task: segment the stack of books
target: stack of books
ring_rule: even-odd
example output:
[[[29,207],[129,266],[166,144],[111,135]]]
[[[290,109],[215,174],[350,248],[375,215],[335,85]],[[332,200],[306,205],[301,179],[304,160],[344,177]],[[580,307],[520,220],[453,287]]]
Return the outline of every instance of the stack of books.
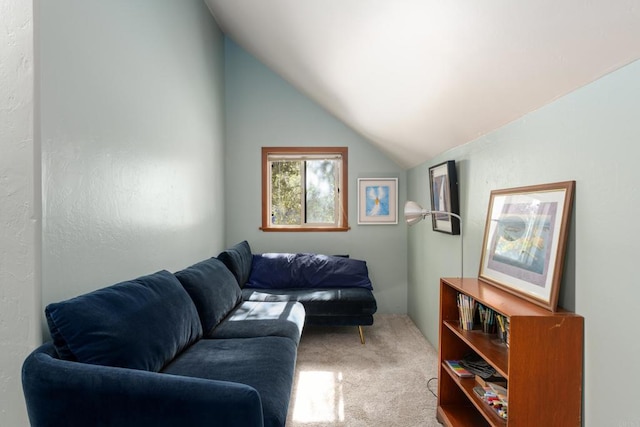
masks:
[[[448,366],[458,377],[463,378],[473,378],[474,374],[466,369],[461,365],[459,360],[446,360],[445,362]]]
[[[510,339],[509,341],[510,336],[509,331],[509,321],[508,317],[501,315],[497,315],[496,318],[498,326],[498,335],[504,344],[508,347]]]
[[[472,330],[474,325],[474,320],[476,308],[476,303],[474,299],[464,294],[459,293],[457,296],[457,302],[459,313],[459,317],[460,327],[465,330]]]
[[[474,387],[474,391],[490,408],[494,410],[499,417],[506,420],[507,416],[508,405],[507,388],[496,383],[488,382]]]
[[[491,334],[495,332],[496,320],[496,312],[490,308],[485,306],[481,304],[478,304],[478,308],[480,320],[483,328],[483,332]]]

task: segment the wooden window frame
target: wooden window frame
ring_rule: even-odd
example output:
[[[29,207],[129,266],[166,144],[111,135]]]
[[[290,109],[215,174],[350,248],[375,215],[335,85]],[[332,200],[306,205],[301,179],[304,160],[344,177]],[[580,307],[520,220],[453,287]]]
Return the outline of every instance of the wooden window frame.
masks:
[[[261,230],[267,232],[343,232],[349,230],[348,217],[348,147],[262,147],[262,223]],[[339,185],[339,202],[341,206],[339,214],[341,217],[340,226],[322,226],[316,225],[308,226],[304,225],[284,226],[273,226],[271,223],[271,214],[269,211],[269,189],[270,183],[268,169],[268,157],[273,154],[303,155],[306,154],[312,155],[323,154],[339,154],[341,157],[341,179]]]

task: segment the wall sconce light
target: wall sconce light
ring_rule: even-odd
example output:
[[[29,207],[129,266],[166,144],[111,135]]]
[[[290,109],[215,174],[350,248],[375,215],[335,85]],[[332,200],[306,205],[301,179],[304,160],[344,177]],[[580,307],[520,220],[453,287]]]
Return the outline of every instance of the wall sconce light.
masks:
[[[461,262],[460,269],[460,278],[463,278],[463,239],[462,218],[457,214],[445,211],[431,211],[422,207],[417,203],[413,201],[406,201],[404,208],[404,213],[405,219],[408,225],[411,226],[419,222],[428,216],[434,214],[441,214],[456,218],[459,220],[460,226],[460,251],[461,253],[460,258]]]

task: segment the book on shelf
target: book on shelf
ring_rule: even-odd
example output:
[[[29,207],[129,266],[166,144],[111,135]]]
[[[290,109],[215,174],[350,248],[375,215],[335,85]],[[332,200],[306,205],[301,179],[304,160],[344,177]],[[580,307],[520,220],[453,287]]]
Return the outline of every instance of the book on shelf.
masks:
[[[474,326],[474,319],[477,306],[475,300],[467,295],[458,292],[457,299],[457,304],[459,312],[459,317],[460,327],[464,330],[472,330]]]
[[[488,383],[488,387],[495,393],[499,396],[500,399],[506,403],[508,400],[507,388],[494,383]]]
[[[445,362],[449,367],[458,377],[465,378],[473,378],[474,374],[466,369],[462,366],[460,364],[458,360],[446,360]]]
[[[490,384],[494,384],[499,386],[506,387],[507,385],[507,379],[499,374],[495,373],[489,377],[485,378],[479,375],[475,375],[476,382],[483,387],[489,387]]]
[[[477,395],[478,397],[483,398],[486,392],[485,387],[481,386],[475,386],[473,389],[473,390]]]
[[[507,416],[508,406],[507,389],[489,382],[487,386],[475,386],[473,389],[477,396],[484,402],[501,418],[506,420]]]
[[[482,325],[483,332],[491,334],[495,332],[496,328],[496,317],[497,313],[492,309],[483,305],[483,304],[478,303],[478,308],[479,318]]]
[[[502,342],[508,347],[510,342],[509,331],[510,327],[509,325],[509,321],[508,317],[501,315],[496,315],[496,319],[498,323],[497,333]]]

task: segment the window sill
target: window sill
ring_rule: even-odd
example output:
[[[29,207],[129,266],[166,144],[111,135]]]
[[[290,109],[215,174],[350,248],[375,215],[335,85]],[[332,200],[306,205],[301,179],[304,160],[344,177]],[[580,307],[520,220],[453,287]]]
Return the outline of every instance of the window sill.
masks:
[[[288,227],[285,226],[281,227],[260,227],[260,230],[267,232],[345,232],[350,230],[350,227]]]

